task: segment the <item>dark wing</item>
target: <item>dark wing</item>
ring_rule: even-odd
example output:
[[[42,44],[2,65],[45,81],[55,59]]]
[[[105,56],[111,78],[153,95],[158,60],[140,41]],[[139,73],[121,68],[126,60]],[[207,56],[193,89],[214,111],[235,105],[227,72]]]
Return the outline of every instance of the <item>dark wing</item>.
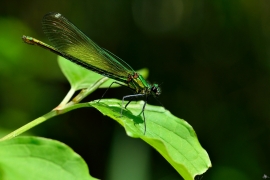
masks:
[[[44,32],[47,36],[49,40],[53,45],[57,49],[62,52],[70,56],[68,59],[91,70],[108,77],[113,79],[125,81],[128,77],[129,74],[133,74],[134,70],[125,62],[116,56],[109,52],[101,48],[97,45],[76,27],[63,16],[59,13],[48,13],[43,17],[42,26]]]

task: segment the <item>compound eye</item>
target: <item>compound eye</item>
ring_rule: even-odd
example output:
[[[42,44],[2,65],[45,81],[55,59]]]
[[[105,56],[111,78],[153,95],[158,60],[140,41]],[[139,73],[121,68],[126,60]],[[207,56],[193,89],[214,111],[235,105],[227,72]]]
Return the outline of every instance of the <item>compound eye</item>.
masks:
[[[161,93],[161,91],[157,84],[155,85],[151,88],[151,91],[157,96],[159,96]]]

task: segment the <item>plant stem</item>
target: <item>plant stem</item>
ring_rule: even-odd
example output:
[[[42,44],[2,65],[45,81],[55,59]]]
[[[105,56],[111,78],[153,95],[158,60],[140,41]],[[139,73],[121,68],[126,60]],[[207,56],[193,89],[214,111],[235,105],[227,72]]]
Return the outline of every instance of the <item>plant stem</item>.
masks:
[[[75,97],[66,105],[68,106],[79,103],[80,101],[90,94],[97,89],[104,83],[108,80],[110,79],[106,77],[103,77],[97,81],[96,82],[96,83],[89,87],[90,88],[84,89]]]
[[[34,127],[51,118],[58,115],[63,114],[67,112],[78,108],[87,107],[92,107],[87,103],[82,103],[78,104],[70,105],[69,107],[59,110],[53,110],[46,114],[28,123],[14,131],[0,139],[0,142],[6,140],[11,139],[17,136]]]
[[[81,100],[97,89],[101,85],[109,79],[110,78],[104,77],[100,79],[94,84],[88,88],[87,89],[83,89],[79,94],[68,103],[68,102],[74,93],[75,92],[73,88],[70,89],[68,93],[60,104],[54,109],[48,113],[28,123],[14,131],[0,139],[0,141],[11,139],[17,136],[34,127],[51,118],[58,115],[68,112],[68,111],[82,107],[89,107],[89,103],[79,103]]]
[[[75,89],[73,89],[72,86],[68,93],[62,101],[57,107],[62,107],[66,105],[70,100],[73,95],[74,95],[75,91]]]
[[[2,141],[6,140],[11,139],[17,136],[37,125],[47,120],[48,119],[57,115],[57,112],[56,111],[52,111],[48,113],[28,123],[16,130],[7,135],[0,139],[0,141]]]

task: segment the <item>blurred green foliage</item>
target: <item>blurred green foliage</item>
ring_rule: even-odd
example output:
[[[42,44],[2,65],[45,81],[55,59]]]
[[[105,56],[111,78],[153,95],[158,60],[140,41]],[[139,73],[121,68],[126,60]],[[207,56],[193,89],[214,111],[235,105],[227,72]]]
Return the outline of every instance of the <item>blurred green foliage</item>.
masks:
[[[41,29],[41,20],[43,15],[51,11],[60,12],[98,44],[112,52],[126,61],[135,69],[146,67],[150,70],[150,82],[162,83],[162,94],[159,100],[175,115],[188,121],[194,128],[202,145],[207,151],[211,159],[213,167],[203,175],[203,179],[234,179],[241,180],[262,178],[263,174],[270,176],[269,154],[270,150],[269,142],[270,136],[270,84],[270,55],[269,51],[270,43],[270,1],[263,0],[253,1],[249,0],[243,1],[238,0],[218,1],[156,0],[80,1],[71,0],[63,1],[12,1],[2,0],[0,6],[0,134],[10,131],[43,114],[57,105],[68,90],[68,83],[60,73],[56,60],[56,56],[40,48],[26,45],[20,39],[23,34],[32,36],[44,41],[48,42]],[[126,147],[122,148],[120,152],[111,151],[114,147],[116,141],[124,138],[123,130],[119,130],[117,124],[93,110],[78,110],[45,123],[36,128],[31,132],[37,135],[59,140],[69,145],[86,160],[93,176],[103,179],[109,179],[116,176],[112,167],[119,166],[123,163],[130,178],[143,177],[147,179],[179,179],[178,175],[159,154],[142,143],[135,148],[145,149],[137,152],[130,151],[129,159],[120,157],[138,140],[130,139]],[[120,98],[129,92],[123,89],[110,90],[106,98]],[[132,153],[148,154],[147,158],[138,160]],[[104,91],[99,90],[96,94],[88,98],[91,100],[100,98]],[[140,172],[136,171],[141,167],[145,167]],[[118,175],[117,179],[126,179]],[[118,133],[122,135],[113,136]],[[154,99],[151,103],[155,104]]]

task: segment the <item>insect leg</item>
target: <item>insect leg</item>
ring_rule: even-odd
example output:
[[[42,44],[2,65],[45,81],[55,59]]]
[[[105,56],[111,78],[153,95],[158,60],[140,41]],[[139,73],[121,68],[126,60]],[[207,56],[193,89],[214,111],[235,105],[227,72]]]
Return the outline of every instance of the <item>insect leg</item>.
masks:
[[[126,87],[130,89],[132,89],[127,86],[116,81],[115,81],[110,84],[110,85],[103,94],[102,96],[98,101],[99,103],[102,98],[103,100],[103,98],[107,92],[111,87],[114,83],[119,85],[122,86]]]

